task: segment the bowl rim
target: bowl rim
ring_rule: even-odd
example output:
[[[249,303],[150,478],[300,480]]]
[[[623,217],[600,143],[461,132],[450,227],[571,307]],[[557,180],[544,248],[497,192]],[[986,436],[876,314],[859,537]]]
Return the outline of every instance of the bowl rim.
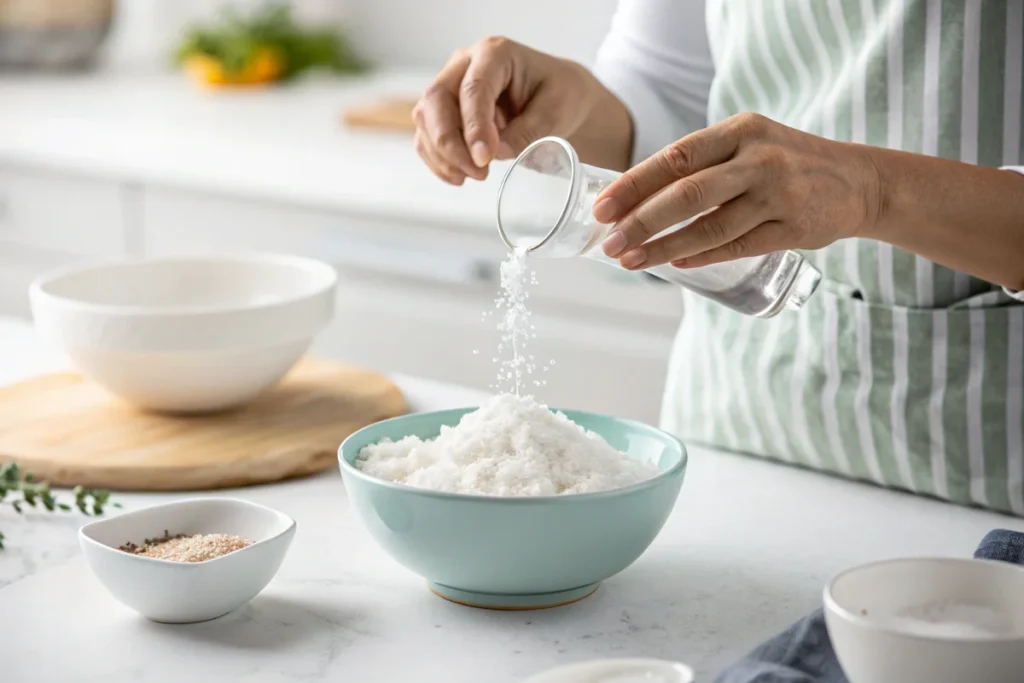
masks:
[[[175,567],[187,571],[196,571],[232,557],[237,557],[258,546],[267,545],[282,538],[293,534],[297,526],[296,521],[290,516],[271,507],[239,498],[222,496],[201,497],[197,496],[148,506],[135,510],[127,511],[116,516],[93,520],[81,526],[78,532],[80,543],[86,543],[103,551],[113,552],[123,556],[126,561],[147,563]],[[252,543],[244,548],[201,562],[180,562],[137,555],[122,551],[118,548],[107,545],[91,537],[87,532],[92,528],[109,524],[144,512],[174,508],[188,507],[207,502],[220,502],[262,511],[274,514],[285,523],[280,531]]]
[[[986,567],[985,571],[1014,573],[1024,580],[1024,566],[1008,562],[982,558],[949,557],[937,556],[924,556],[920,557],[902,557],[879,560],[850,567],[834,575],[823,588],[823,601],[826,613],[830,612],[850,623],[860,627],[891,635],[924,642],[965,643],[1003,643],[1024,642],[1024,633],[1010,635],[981,638],[963,638],[947,635],[924,635],[910,632],[891,626],[881,624],[873,619],[851,611],[840,604],[833,594],[833,587],[845,577],[858,572],[895,564],[950,564],[980,566]]]
[[[41,274],[30,283],[28,291],[30,299],[76,311],[116,316],[153,317],[197,317],[221,315],[228,313],[257,312],[283,308],[318,297],[337,288],[338,275],[336,269],[330,264],[315,258],[285,253],[254,251],[150,257],[140,256],[129,257],[122,260],[107,260],[76,264],[55,268]],[[308,291],[294,294],[271,302],[212,306],[176,306],[158,307],[134,304],[103,304],[52,293],[46,288],[60,279],[93,270],[163,264],[167,263],[215,264],[220,263],[268,264],[293,267],[322,277],[322,282]]]
[[[644,430],[654,432],[678,446],[680,459],[671,467],[650,478],[627,487],[580,494],[561,494],[538,496],[503,496],[459,493],[422,488],[378,478],[364,473],[346,460],[343,454],[346,444],[366,430],[416,416],[464,415],[476,410],[481,406],[472,406],[410,413],[378,421],[364,427],[345,438],[338,449],[338,460],[342,475],[349,475],[368,483],[397,491],[433,498],[466,501],[483,501],[521,506],[537,504],[569,504],[573,501],[586,500],[596,500],[624,495],[655,487],[664,481],[686,471],[688,463],[688,452],[684,443],[676,436],[666,431],[635,419],[618,417],[598,412],[547,407],[553,412],[566,414],[571,419],[572,414],[611,420]]]
[[[683,683],[694,683],[695,679],[694,669],[681,661],[648,657],[631,657],[593,658],[570,663],[543,670],[534,674],[527,679],[527,683],[532,683],[536,680],[543,681],[556,675],[560,677],[567,674],[586,673],[596,667],[613,664],[643,666],[650,667],[656,665],[660,667],[666,666],[685,677]]]

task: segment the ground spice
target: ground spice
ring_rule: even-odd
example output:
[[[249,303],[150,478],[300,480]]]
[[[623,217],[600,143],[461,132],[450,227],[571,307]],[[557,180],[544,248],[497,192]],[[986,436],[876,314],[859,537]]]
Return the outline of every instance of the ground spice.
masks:
[[[165,529],[163,537],[145,540],[141,546],[130,542],[120,546],[119,550],[133,554],[156,559],[191,563],[208,561],[252,545],[251,541],[235,536],[223,534],[171,535]]]

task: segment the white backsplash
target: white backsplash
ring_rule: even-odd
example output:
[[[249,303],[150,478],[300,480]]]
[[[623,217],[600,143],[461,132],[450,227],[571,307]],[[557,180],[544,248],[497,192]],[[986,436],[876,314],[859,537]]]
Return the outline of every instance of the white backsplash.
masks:
[[[444,63],[455,49],[467,46],[488,35],[505,35],[540,50],[550,52],[586,63],[590,63],[607,29],[617,0],[519,0],[504,2],[479,0],[347,0],[347,21],[356,44],[365,55],[378,63],[432,69]]]
[[[291,0],[299,17],[306,20],[343,22],[360,53],[378,66],[411,68],[431,71],[440,67],[456,48],[468,46],[489,34],[505,35],[536,48],[587,63],[591,61],[609,24],[617,0],[518,0],[514,2],[494,2],[490,0]],[[192,20],[212,16],[221,4],[252,4],[261,0],[124,0],[118,3],[115,25],[107,49],[107,62],[122,68],[141,70],[167,67],[170,52],[182,28]]]

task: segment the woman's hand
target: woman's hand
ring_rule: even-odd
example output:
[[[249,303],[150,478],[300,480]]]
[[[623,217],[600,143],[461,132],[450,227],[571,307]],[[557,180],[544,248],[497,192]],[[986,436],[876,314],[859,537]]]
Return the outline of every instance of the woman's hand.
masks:
[[[416,129],[416,150],[438,178],[459,186],[468,177],[483,181],[491,160],[513,158],[530,143],[544,136],[557,135],[573,141],[580,156],[590,162],[624,167],[629,153],[631,125],[626,108],[581,65],[541,53],[504,38],[492,37],[455,53],[418,102],[413,113]]]
[[[838,240],[870,231],[880,213],[879,175],[866,146],[836,142],[801,132],[758,115],[740,114],[683,138],[624,174],[600,195],[593,211],[596,219],[605,223],[618,222],[602,246],[607,256],[619,258],[624,268],[635,269],[670,263],[683,269],[788,249],[818,249]],[[701,216],[685,227],[656,238],[663,231],[695,216]]]

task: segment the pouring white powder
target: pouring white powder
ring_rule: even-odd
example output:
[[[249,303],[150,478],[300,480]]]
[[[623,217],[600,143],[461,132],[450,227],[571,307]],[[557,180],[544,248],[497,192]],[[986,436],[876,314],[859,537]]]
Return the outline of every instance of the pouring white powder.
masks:
[[[437,438],[427,441],[411,435],[396,442],[384,441],[362,448],[355,465],[368,475],[425,489],[456,493],[516,497],[591,493],[630,486],[659,474],[655,464],[636,460],[613,448],[600,437],[520,392],[526,380],[534,371],[533,357],[525,351],[529,339],[536,336],[529,316],[527,287],[533,280],[524,249],[515,249],[501,266],[501,290],[494,309],[502,314],[497,325],[502,337],[497,352],[509,354],[499,364],[498,385],[510,390],[495,397],[473,412],[465,415],[456,427],[443,427]],[[534,380],[536,387],[546,383]]]
[[[443,427],[438,437],[426,442],[412,435],[396,442],[384,441],[364,447],[357,458],[356,466],[368,475],[421,488],[457,493],[516,497],[588,493],[627,487],[654,477],[660,470],[652,463],[633,459],[609,445],[602,437],[586,430],[561,413],[553,412],[530,397],[502,394],[491,399],[474,412],[466,414],[455,427]]]

